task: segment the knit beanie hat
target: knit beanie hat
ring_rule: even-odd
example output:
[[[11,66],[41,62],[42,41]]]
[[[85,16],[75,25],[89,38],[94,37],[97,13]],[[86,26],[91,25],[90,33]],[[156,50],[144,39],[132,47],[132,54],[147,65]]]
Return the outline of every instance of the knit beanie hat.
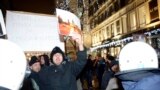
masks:
[[[112,68],[112,66],[120,64],[117,62],[119,61],[114,60],[110,62],[112,63],[110,65]]]
[[[31,66],[35,63],[38,62],[38,58],[36,56],[32,56],[30,61],[29,62],[29,66]]]
[[[114,61],[115,59],[115,57],[110,55],[107,55],[107,57],[110,61]]]

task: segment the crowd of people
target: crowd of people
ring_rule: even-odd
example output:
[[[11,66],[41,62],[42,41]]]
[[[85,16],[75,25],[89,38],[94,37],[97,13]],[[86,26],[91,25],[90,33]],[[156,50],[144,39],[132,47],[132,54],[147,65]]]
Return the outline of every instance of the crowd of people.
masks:
[[[83,90],[111,90],[111,88],[122,90],[120,82],[119,84],[117,78],[115,78],[114,74],[119,71],[118,61],[115,60],[115,57],[112,56],[108,54],[105,58],[104,58],[99,55],[98,54],[95,58],[91,55],[90,54],[84,58],[84,60],[85,61],[81,60],[83,62],[78,62],[74,60],[70,60],[59,47],[55,47],[52,51],[50,55],[51,56],[49,56],[45,54],[38,56],[32,56],[31,59],[28,64],[31,71],[30,75],[25,78],[23,84],[21,88],[21,90],[48,90],[46,89],[51,90],[50,87],[45,87],[47,86],[51,83],[57,84],[55,85],[57,86],[51,85],[52,86],[55,88],[59,86],[65,88],[65,83],[61,83],[62,78],[68,82],[68,81],[73,80],[74,82],[70,82],[68,83],[76,84],[76,80],[80,79],[81,86]],[[66,68],[70,68],[72,65],[68,64],[68,65],[65,64],[70,62],[71,63],[77,62],[77,64],[73,64],[73,68],[74,66],[75,70],[74,73],[72,71],[68,70],[65,79],[64,78],[64,76],[66,72],[65,70],[67,70]],[[63,61],[62,62],[58,60],[54,59],[55,58],[60,58],[59,55],[62,55]],[[111,84],[109,83],[111,79],[113,79],[111,82],[113,81],[116,82]],[[73,78],[73,75],[71,74],[76,74],[75,75]],[[56,73],[58,75],[53,75]],[[51,79],[55,80],[53,81],[51,81]],[[69,72],[72,72],[70,75]],[[46,79],[50,79],[49,81]],[[74,88],[75,89],[77,87],[74,87]],[[79,58],[81,59],[83,59],[83,58]],[[72,85],[75,86],[76,86],[77,85]],[[50,80],[51,82],[49,83]],[[50,74],[51,72],[51,76]]]
[[[117,62],[115,57],[108,54],[107,54],[105,58],[100,56],[101,55],[97,55],[95,58],[91,55],[88,55],[87,62],[80,75],[81,75],[80,79],[81,79],[83,90],[113,90],[111,89],[123,90],[122,86],[118,79],[114,76],[115,73],[119,71],[118,60]],[[109,84],[109,83],[112,78],[114,78],[115,83]],[[108,88],[110,89],[107,89]]]
[[[105,57],[100,57],[102,56],[98,54],[98,55],[94,57],[93,56],[89,54],[87,58],[87,55],[86,50],[81,40],[81,36],[80,36],[76,39],[79,46],[79,50],[77,53],[76,60],[73,60],[68,57],[64,53],[59,47],[54,47],[50,54],[50,56],[44,54],[39,56],[40,57],[32,56],[31,59],[28,64],[31,70],[31,74],[27,77],[25,78],[21,88],[21,90],[78,90],[77,85],[77,80],[79,79],[81,83],[82,88],[80,89],[85,90],[141,90],[150,90],[155,89],[153,90],[158,90],[159,86],[155,86],[159,84],[159,80],[156,78],[160,78],[158,67],[158,59],[156,54],[153,48],[147,44],[142,42],[133,42],[132,44],[126,45],[124,49],[122,49],[120,54],[119,56],[119,60],[117,61],[115,57],[107,53]],[[155,84],[154,87],[147,87],[143,86],[144,84],[145,83],[150,85],[154,85],[153,84],[149,83],[155,81],[154,84]],[[146,54],[139,56],[143,51],[145,47],[146,51]],[[132,58],[133,59],[137,61],[138,62],[133,62]],[[144,82],[147,80],[151,81],[150,82]],[[135,50],[140,52],[135,53]],[[138,44],[138,47],[135,46]]]
[[[78,49],[76,53],[76,57],[74,57],[74,60],[71,59],[57,46],[53,48],[50,54],[50,56],[45,54],[38,56],[32,56],[29,62],[28,63],[29,70],[31,70],[30,74],[26,74],[26,76],[20,86],[20,90],[78,90],[77,86],[77,80],[80,79],[82,87],[82,90],[159,90],[160,79],[160,75],[159,64],[157,54],[153,47],[146,43],[137,41],[136,42],[132,42],[123,47],[119,55],[119,60],[117,61],[115,57],[107,53],[105,57],[103,57],[99,54],[98,53],[95,57],[89,54],[87,58],[87,51],[83,44],[83,42],[82,38],[80,34],[75,33],[73,34],[72,35],[72,39],[75,40],[78,45]],[[0,90],[8,90],[9,87],[6,87],[0,84]],[[14,64],[12,60],[12,63],[10,60],[10,64]],[[145,53],[144,55],[144,51],[145,49]],[[10,89],[12,88],[11,86]]]
[[[58,46],[53,48],[52,52],[51,50],[50,56],[45,54],[38,56],[32,56],[28,63],[29,69],[32,70],[30,74],[26,76],[20,89],[21,90],[76,90],[78,89],[76,83],[79,78],[81,85],[81,86],[83,90],[104,90],[108,87],[110,86],[111,87],[109,83],[112,78],[114,78],[114,73],[118,72],[119,71],[118,67],[118,63],[112,55],[107,54],[106,57],[101,57],[101,55],[99,55],[95,56],[95,59],[92,55],[88,55],[88,58],[87,56],[86,49],[83,45],[83,41],[81,39],[81,35],[79,34],[73,34],[72,38],[78,43],[78,47],[79,49],[77,53],[76,60],[72,60],[72,58],[67,56]],[[118,86],[114,88],[119,88]]]
[[[38,56],[40,57],[32,56],[30,61],[29,62],[29,66],[31,70],[31,74],[25,79],[22,85],[21,90],[77,90],[76,79],[86,63],[86,56],[87,58],[86,48],[84,47],[81,35],[77,33],[73,33],[71,37],[78,45],[77,57],[75,61],[71,62],[66,56],[65,54],[58,46],[54,47],[50,54],[50,56],[44,55]]]

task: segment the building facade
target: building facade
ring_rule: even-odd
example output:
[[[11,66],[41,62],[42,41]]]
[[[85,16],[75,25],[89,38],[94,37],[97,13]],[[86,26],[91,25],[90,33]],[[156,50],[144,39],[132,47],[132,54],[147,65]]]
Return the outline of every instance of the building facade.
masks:
[[[88,0],[89,4],[88,14],[89,18],[88,23],[89,23],[92,39],[92,45],[91,50],[96,53],[100,53],[103,57],[103,54],[108,53],[112,54],[113,56],[117,56],[122,47],[126,44],[133,41],[137,40],[142,40],[154,46],[154,48],[159,49],[160,47],[160,35],[158,35],[160,32],[160,0],[92,0]]]

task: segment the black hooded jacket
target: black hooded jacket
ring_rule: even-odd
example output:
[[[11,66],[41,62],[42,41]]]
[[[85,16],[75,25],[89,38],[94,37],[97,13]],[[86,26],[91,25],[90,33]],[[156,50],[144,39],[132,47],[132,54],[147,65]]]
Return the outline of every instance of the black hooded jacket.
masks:
[[[83,68],[85,66],[86,62],[86,56],[87,58],[86,50],[82,51],[78,51],[77,54],[77,60],[72,62],[73,61],[68,62],[70,61],[65,60],[64,54],[62,50],[58,47],[55,47],[52,51],[50,56],[51,60],[52,61],[52,58],[54,54],[58,52],[58,53],[62,53],[64,61],[63,59],[63,63],[62,61],[61,65],[56,65],[52,62],[53,63],[54,64],[48,67],[49,68],[44,69],[44,71],[42,70],[40,74],[40,79],[44,79],[42,80],[41,80],[43,84],[42,84],[44,89],[40,88],[40,90],[77,90],[77,87],[76,78]]]

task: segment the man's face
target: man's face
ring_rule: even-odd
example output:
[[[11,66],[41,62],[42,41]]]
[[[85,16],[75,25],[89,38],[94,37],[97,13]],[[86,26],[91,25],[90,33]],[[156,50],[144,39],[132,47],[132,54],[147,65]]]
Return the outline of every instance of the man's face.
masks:
[[[35,72],[39,72],[41,68],[40,63],[41,62],[38,62],[34,63],[31,67],[31,69]]]
[[[60,65],[62,63],[63,59],[63,57],[61,53],[57,53],[53,55],[53,61],[56,65]]]

